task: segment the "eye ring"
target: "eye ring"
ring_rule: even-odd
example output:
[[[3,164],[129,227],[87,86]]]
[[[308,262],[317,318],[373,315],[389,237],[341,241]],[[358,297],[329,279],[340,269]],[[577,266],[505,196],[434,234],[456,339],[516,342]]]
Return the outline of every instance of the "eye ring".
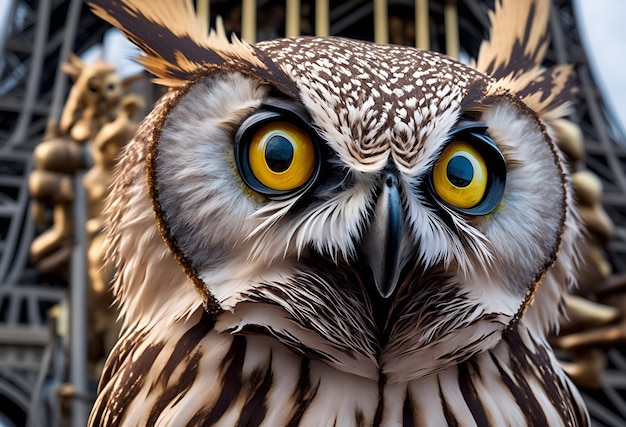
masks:
[[[445,145],[431,171],[428,187],[432,196],[438,204],[464,214],[475,216],[485,215],[494,211],[503,198],[506,180],[506,163],[504,158],[492,138],[488,135],[486,126],[482,124],[471,124],[456,129],[449,135],[449,142]]]
[[[240,176],[246,185],[256,192],[272,199],[283,199],[308,191],[318,179],[321,162],[319,141],[302,113],[286,106],[271,104],[264,104],[243,122],[235,134],[235,162]]]

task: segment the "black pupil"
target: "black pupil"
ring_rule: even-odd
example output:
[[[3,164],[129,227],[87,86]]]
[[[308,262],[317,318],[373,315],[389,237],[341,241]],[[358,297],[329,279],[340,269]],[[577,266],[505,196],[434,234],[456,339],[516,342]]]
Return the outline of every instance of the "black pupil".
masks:
[[[265,150],[265,159],[268,167],[274,172],[278,173],[286,171],[292,163],[293,157],[293,147],[290,141],[283,137],[278,135],[273,135],[267,142]]]
[[[473,176],[473,167],[470,161],[466,158],[462,156],[456,156],[451,158],[447,166],[446,172],[449,182],[458,187],[467,187],[471,183]]]

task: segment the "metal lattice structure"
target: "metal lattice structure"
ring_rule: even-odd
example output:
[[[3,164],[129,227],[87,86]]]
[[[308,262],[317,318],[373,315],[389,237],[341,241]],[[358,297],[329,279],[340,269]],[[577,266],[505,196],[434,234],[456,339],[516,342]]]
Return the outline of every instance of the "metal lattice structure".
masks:
[[[0,81],[0,425],[25,425],[29,414],[31,425],[55,425],[49,420],[59,420],[56,388],[64,380],[65,360],[62,348],[53,337],[59,332],[65,335],[67,328],[64,324],[55,329],[49,322],[49,309],[67,301],[67,284],[64,280],[39,274],[28,262],[29,246],[37,232],[29,213],[30,203],[27,178],[32,166],[32,151],[41,140],[48,121],[59,117],[67,89],[67,78],[59,71],[59,64],[70,50],[79,50],[95,43],[101,38],[105,26],[90,13],[80,0],[54,0],[26,1],[10,0],[8,25],[2,46],[2,64]]]
[[[61,420],[58,389],[68,379],[66,353],[68,344],[67,319],[56,317],[53,326],[49,321],[49,309],[67,303],[70,286],[62,279],[41,275],[28,262],[28,249],[37,232],[29,213],[28,175],[32,168],[32,151],[43,137],[48,120],[57,121],[68,89],[68,79],[59,70],[59,64],[67,58],[69,51],[80,52],[100,40],[106,26],[94,17],[80,0],[9,0],[10,26],[5,38],[0,38],[2,65],[0,69],[0,425],[59,425]],[[579,101],[571,119],[582,129],[586,158],[581,166],[599,177],[604,187],[602,205],[615,224],[615,237],[605,248],[605,253],[615,273],[626,273],[626,137],[613,124],[613,120],[594,81],[579,35],[572,0],[553,0],[554,10],[550,24],[552,41],[547,58],[548,63],[574,63],[580,84]],[[583,390],[595,426],[621,426],[626,422],[626,356],[623,348],[607,349],[608,364],[599,390]],[[374,3],[350,0],[330,8],[328,15],[328,34],[373,39],[377,37],[371,30],[376,20]],[[493,1],[459,0],[454,2],[458,12],[456,24],[461,55],[475,56],[488,25],[487,10],[493,7]],[[411,17],[418,1],[388,1],[388,21],[391,25],[391,43],[417,44],[418,35]],[[429,8],[429,44],[431,49],[445,51],[450,45],[442,31],[446,17],[446,1],[426,1]],[[302,17],[310,12],[309,25],[301,28],[301,33],[313,33],[318,26],[313,14],[317,1],[300,1]],[[226,11],[241,8],[241,1],[222,1],[212,2],[211,13],[226,16]],[[279,36],[290,32],[289,24],[272,30]],[[266,8],[276,7],[279,2],[258,2]],[[89,399],[89,395],[78,395],[78,399]],[[263,8],[259,5],[258,14],[262,18]],[[239,33],[241,27],[230,27]]]

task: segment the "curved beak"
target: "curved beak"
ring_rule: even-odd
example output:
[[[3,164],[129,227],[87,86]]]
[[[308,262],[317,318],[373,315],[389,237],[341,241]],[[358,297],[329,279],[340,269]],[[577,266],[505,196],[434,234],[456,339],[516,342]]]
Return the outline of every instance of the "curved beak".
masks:
[[[397,286],[400,272],[400,248],[402,240],[403,229],[402,206],[398,186],[398,178],[393,172],[385,172],[381,191],[377,201],[373,220],[362,244],[363,252],[372,272],[375,286],[380,296],[386,298],[392,295]]]

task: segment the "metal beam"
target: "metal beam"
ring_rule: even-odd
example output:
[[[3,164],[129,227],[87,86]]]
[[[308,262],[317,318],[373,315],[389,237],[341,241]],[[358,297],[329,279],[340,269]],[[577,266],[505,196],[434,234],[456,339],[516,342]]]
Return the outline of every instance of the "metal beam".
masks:
[[[87,377],[87,339],[88,335],[87,290],[88,285],[87,266],[87,235],[85,226],[87,219],[87,199],[86,190],[83,184],[84,171],[78,171],[74,177],[74,188],[75,196],[73,205],[74,243],[71,260],[70,309],[70,380],[74,388],[75,396],[85,396],[88,390]],[[72,400],[71,427],[84,427],[87,423],[88,416],[90,411],[90,404],[80,397]]]

